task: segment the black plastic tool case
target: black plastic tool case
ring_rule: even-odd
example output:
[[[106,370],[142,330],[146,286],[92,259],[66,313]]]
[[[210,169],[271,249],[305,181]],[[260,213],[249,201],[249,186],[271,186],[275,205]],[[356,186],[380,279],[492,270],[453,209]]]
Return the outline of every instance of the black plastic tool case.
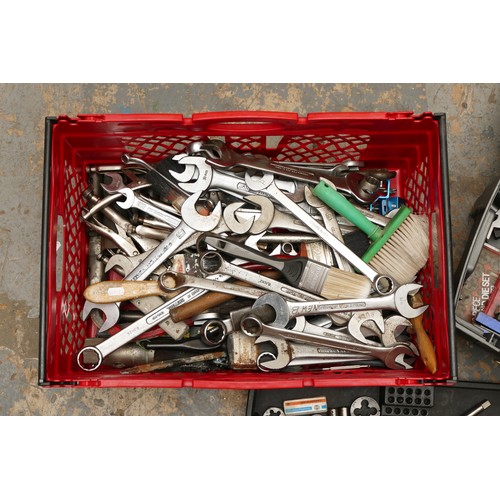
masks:
[[[264,390],[250,391],[247,404],[247,416],[262,416],[267,409],[271,407],[283,408],[283,401],[297,399],[323,396],[327,398],[328,408],[350,407],[353,401],[359,397],[366,396],[371,397],[377,401],[382,409],[385,387],[365,387],[315,388],[279,390]],[[463,416],[487,399],[492,405],[477,416],[500,416],[500,388],[498,384],[459,382],[452,386],[438,386],[432,387],[434,394],[434,404],[430,407],[422,405],[418,408],[425,408],[427,416]],[[427,386],[419,386],[413,389],[423,390]],[[412,416],[411,410],[407,416]]]
[[[473,280],[480,282],[486,269],[488,275],[489,291],[493,289],[495,282],[500,279],[500,239],[487,235],[500,207],[500,179],[496,184],[489,186],[476,202],[470,216],[473,221],[465,251],[454,279],[456,325],[459,332],[464,334],[480,345],[496,353],[500,353],[500,336],[488,334],[475,323],[471,314],[471,304],[474,299],[475,288],[482,287]],[[429,416],[458,416],[465,415],[487,399],[492,405],[478,415],[487,416],[500,416],[500,384],[451,380],[447,383],[439,382],[439,385],[432,385],[434,399],[432,407],[427,407],[423,413]],[[261,416],[270,407],[283,408],[283,401],[297,399],[323,396],[327,398],[328,408],[350,407],[354,400],[362,396],[372,397],[378,402],[384,415],[383,406],[386,387],[372,386],[366,387],[314,388],[279,390],[266,390],[250,391],[247,404],[247,416]],[[485,305],[486,297],[482,297],[478,309]],[[406,413],[401,415],[413,416],[410,408]],[[422,385],[417,390],[425,389],[426,385]],[[409,388],[398,388],[402,391]]]

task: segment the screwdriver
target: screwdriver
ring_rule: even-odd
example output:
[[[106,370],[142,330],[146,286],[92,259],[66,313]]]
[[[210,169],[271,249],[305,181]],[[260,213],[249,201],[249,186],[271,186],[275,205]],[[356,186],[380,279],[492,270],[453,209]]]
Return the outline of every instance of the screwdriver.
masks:
[[[466,416],[473,416],[477,415],[485,410],[491,406],[491,404],[489,400],[485,400],[485,401],[465,415]]]

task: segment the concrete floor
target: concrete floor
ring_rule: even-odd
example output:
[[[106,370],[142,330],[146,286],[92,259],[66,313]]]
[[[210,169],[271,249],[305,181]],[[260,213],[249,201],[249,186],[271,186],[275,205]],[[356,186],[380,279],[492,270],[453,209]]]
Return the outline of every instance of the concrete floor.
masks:
[[[138,113],[173,112],[187,115],[203,111],[258,109],[292,111],[303,115],[315,111],[382,111],[405,110],[442,112],[447,113],[453,242],[453,263],[455,269],[463,251],[469,224],[468,215],[475,200],[488,185],[498,180],[500,160],[500,109],[496,102],[500,97],[500,84],[175,84],[1,84],[0,89],[0,149],[1,195],[0,212],[2,223],[0,227],[0,415],[244,415],[248,392],[183,389],[46,389],[37,386],[40,233],[42,186],[44,117],[66,114],[72,116],[82,113]],[[460,379],[500,382],[500,367],[493,361],[500,357],[458,336],[458,356]]]

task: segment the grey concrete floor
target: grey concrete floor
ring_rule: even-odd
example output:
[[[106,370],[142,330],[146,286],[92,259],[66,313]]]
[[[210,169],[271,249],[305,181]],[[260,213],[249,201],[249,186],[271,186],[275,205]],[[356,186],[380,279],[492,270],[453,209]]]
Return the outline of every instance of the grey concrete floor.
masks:
[[[292,111],[303,115],[315,111],[384,111],[405,110],[443,112],[447,115],[453,242],[453,264],[455,269],[463,250],[470,222],[467,216],[475,200],[488,185],[498,180],[500,160],[500,85],[496,84],[23,84],[1,84],[0,89],[0,200],[0,415],[244,415],[247,391],[176,389],[51,389],[37,387],[37,376],[41,218],[44,117],[65,114],[71,116],[83,113],[138,113],[173,112],[188,115],[196,112],[226,110],[273,110]],[[464,379],[500,382],[500,368],[493,361],[499,357],[458,336],[459,376]]]

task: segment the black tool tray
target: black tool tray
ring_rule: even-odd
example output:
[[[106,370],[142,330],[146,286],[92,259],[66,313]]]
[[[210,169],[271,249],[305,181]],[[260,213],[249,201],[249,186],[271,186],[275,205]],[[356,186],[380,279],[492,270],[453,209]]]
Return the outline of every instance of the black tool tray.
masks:
[[[467,382],[459,382],[452,386],[438,386],[432,387],[434,394],[432,406],[423,405],[410,407],[406,404],[401,405],[408,408],[407,416],[413,416],[411,409],[425,409],[425,413],[429,416],[460,416],[465,415],[487,399],[492,405],[476,416],[500,416],[500,388],[499,384]],[[272,407],[283,408],[283,401],[323,396],[327,398],[327,409],[345,407],[350,408],[353,401],[359,397],[366,396],[375,399],[383,411],[384,405],[384,397],[385,387],[372,387],[315,388],[279,390],[264,390],[250,391],[247,403],[246,416],[263,416],[266,410]],[[418,386],[413,390],[425,390],[426,386]],[[407,391],[408,387],[399,389]],[[390,387],[397,391],[397,387]],[[400,416],[406,415],[400,412]]]

